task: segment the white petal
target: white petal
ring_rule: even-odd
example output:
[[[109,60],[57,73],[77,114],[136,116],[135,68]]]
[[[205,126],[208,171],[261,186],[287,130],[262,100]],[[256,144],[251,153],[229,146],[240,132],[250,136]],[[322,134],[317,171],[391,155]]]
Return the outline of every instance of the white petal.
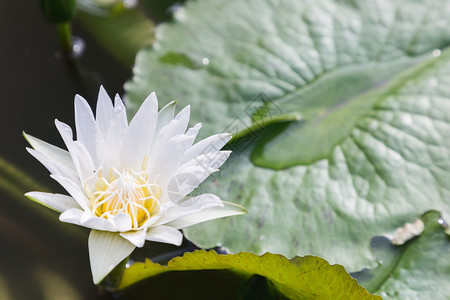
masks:
[[[167,195],[170,201],[174,203],[179,203],[184,197],[190,193],[196,188],[212,173],[219,170],[216,169],[206,168],[202,166],[196,166],[184,173],[178,173],[173,176],[167,185],[166,190]]]
[[[216,151],[218,152],[213,152],[200,155],[180,166],[179,172],[183,173],[187,170],[192,169],[192,167],[197,167],[199,166],[205,169],[211,168],[212,169],[219,169],[228,158],[232,151]]]
[[[114,110],[113,114],[117,116],[118,120],[120,120],[119,124],[120,123],[123,126],[128,127],[128,122],[126,113],[126,109],[124,104],[122,100],[118,94],[116,94],[114,100]]]
[[[64,123],[59,121],[60,120],[55,119],[55,125],[57,128],[64,142],[70,153],[71,148],[70,150],[72,143],[73,145],[73,134],[72,130],[70,126]]]
[[[69,173],[76,177],[76,170],[69,152],[39,139],[24,133],[24,136],[33,148],[37,151],[41,153],[56,165],[58,165],[60,169],[64,169],[65,173]]]
[[[141,230],[137,231],[132,231],[119,233],[121,234],[119,235],[126,239],[137,247],[141,248],[144,245],[146,237],[146,231],[144,230]]]
[[[118,232],[118,231],[114,224],[108,219],[100,218],[96,216],[92,215],[91,211],[83,211],[79,209],[74,208],[68,209],[62,213],[59,217],[60,221],[77,225],[92,229],[111,232]]]
[[[75,169],[69,169],[62,165],[52,160],[46,156],[42,153],[30,148],[26,148],[27,151],[49,170],[51,174],[55,174],[64,177],[68,178],[73,181],[79,181],[78,175]]]
[[[173,206],[168,209],[163,213],[159,220],[155,222],[153,226],[163,225],[176,219],[184,217],[188,215],[200,212],[205,209],[211,207],[222,207],[224,206],[220,198],[213,194],[204,194],[196,197],[192,197],[184,202],[183,201],[184,206]]]
[[[114,108],[113,113],[113,117],[110,123],[105,136],[104,137],[105,142],[104,155],[104,166],[107,170],[108,168],[113,167],[120,169],[124,166],[121,165],[121,151],[124,139],[128,126],[126,115],[126,111],[124,106],[119,96],[116,95]]]
[[[188,147],[185,148],[191,147],[195,140],[197,136],[200,129],[201,129],[202,125],[201,123],[197,123],[196,125],[191,128],[189,128],[185,135],[187,139],[186,146],[189,145]],[[183,152],[185,152],[184,150]]]
[[[63,222],[79,225],[81,225],[80,222],[81,219],[84,213],[84,211],[80,209],[76,208],[70,208],[61,213],[60,217],[59,215],[59,220]]]
[[[80,178],[80,183],[83,183],[95,170],[94,164],[90,155],[82,143],[73,141],[73,135],[70,126],[59,121],[55,119],[55,124],[68,149],[73,161],[78,174]]]
[[[174,114],[176,106],[176,101],[172,101],[165,106],[159,111],[158,116],[158,120],[157,125],[155,131],[155,136],[158,134],[161,128],[169,124],[172,119],[174,118]]]
[[[98,154],[100,145],[97,145],[102,141],[102,136],[96,122],[93,114],[91,108],[85,99],[79,95],[76,95],[74,103],[75,103],[75,120],[76,128],[77,140],[82,143],[92,158],[93,161],[99,164]]]
[[[69,209],[65,211],[59,216],[61,221],[78,225],[88,228],[93,229],[112,232],[129,231],[131,228],[131,220],[129,216],[125,214],[118,214],[107,219],[98,217],[93,215],[90,211],[83,211],[79,209]]]
[[[156,152],[157,153],[160,148],[162,138],[159,138],[161,129],[167,126],[172,122],[171,126],[168,127],[175,127],[177,121],[171,122],[173,119],[176,105],[176,101],[172,101],[165,106],[159,111],[158,116],[158,121],[155,130],[150,149],[150,157],[149,164],[147,170],[149,170],[150,164],[155,161],[152,159]]]
[[[190,115],[190,107],[189,105],[184,108],[175,116],[175,120],[178,120],[179,122],[179,126],[177,134],[180,134],[185,132],[189,123]]]
[[[241,215],[247,213],[247,210],[243,207],[234,203],[223,201],[224,207],[212,207],[204,209],[200,212],[188,215],[184,217],[179,218],[165,224],[174,228],[179,229],[214,219],[226,217],[236,215]]]
[[[57,211],[62,212],[68,209],[73,208],[79,208],[78,203],[71,197],[66,195],[49,193],[39,192],[30,192],[25,194],[26,197],[41,204]]]
[[[204,154],[197,157],[186,163],[178,169],[167,185],[167,193],[171,201],[176,203],[186,195],[190,193],[212,173],[218,171],[218,169],[228,158],[231,152],[229,151],[219,151],[217,152]]]
[[[135,170],[137,170],[141,168],[145,158],[148,157],[157,122],[158,112],[158,104],[155,92],[153,92],[148,96],[139,109],[130,123],[124,139],[122,150],[122,156],[124,165]]]
[[[68,179],[58,175],[52,174],[51,177],[55,180],[74,198],[81,208],[82,208],[86,211],[89,211],[91,205],[89,199],[88,199],[79,185]]]
[[[131,254],[135,247],[135,246],[125,239],[121,237],[118,233],[114,233],[94,230],[92,230],[89,236],[88,244],[90,261],[94,284],[98,284],[102,280],[122,261]]]
[[[109,96],[103,87],[104,86],[100,86],[97,103],[96,112],[96,121],[101,132],[104,138],[106,135],[106,133],[113,118],[113,112],[114,106],[113,108],[112,102]]]
[[[201,127],[200,123],[192,128],[190,128],[186,134],[182,134],[172,137],[167,143],[162,145],[158,144],[157,147],[160,147],[160,151],[154,154],[153,159],[150,163],[150,171],[153,176],[149,179],[154,180],[158,176],[158,184],[164,189],[171,178],[179,167],[182,155],[193,143]]]
[[[100,230],[105,231],[116,232],[118,231],[116,227],[113,222],[112,223],[110,219],[101,218],[93,215],[91,211],[87,211],[82,214],[82,215],[80,219],[79,225],[92,229]]]
[[[181,245],[183,237],[182,233],[179,231],[171,227],[162,225],[160,226],[154,227],[150,227],[147,232],[146,236],[146,240],[165,243],[172,244],[177,246]]]
[[[190,114],[190,108],[191,107],[187,106],[172,120],[166,126],[162,127],[159,133],[155,142],[155,149],[158,150],[165,147],[163,146],[173,137],[185,133],[188,125]]]
[[[108,218],[114,226],[118,232],[125,232],[131,230],[132,226],[132,222],[131,218],[128,214],[124,213],[117,213],[115,216]]]
[[[186,151],[183,156],[181,163],[185,163],[200,155],[208,153],[215,152],[219,151],[231,138],[231,134],[225,133],[220,133],[222,134],[217,134],[204,139],[197,143]]]
[[[77,161],[74,161],[76,166],[77,164],[79,168],[79,170],[78,174],[80,178],[81,183],[83,183],[96,172],[96,166],[93,161],[91,157],[84,145],[77,141],[75,141],[73,145],[74,145],[74,151],[77,153],[75,154],[77,157]]]

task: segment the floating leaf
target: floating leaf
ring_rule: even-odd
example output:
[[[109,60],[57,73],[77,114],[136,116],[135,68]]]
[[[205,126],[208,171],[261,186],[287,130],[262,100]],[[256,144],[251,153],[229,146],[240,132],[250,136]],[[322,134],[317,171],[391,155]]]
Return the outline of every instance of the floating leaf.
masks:
[[[208,296],[223,299],[225,294],[235,298],[239,290],[240,284],[247,288],[250,283],[246,280],[254,280],[254,274],[266,277],[286,296],[293,299],[381,299],[377,296],[371,295],[352,278],[348,274],[342,266],[336,265],[330,265],[323,259],[311,256],[301,257],[295,257],[289,260],[283,256],[267,253],[261,256],[250,253],[244,253],[221,255],[213,251],[198,250],[191,253],[187,253],[182,257],[173,258],[166,267],[147,260],[145,263],[136,263],[126,270],[120,288],[122,290],[144,279],[150,279],[139,285],[124,291],[125,298],[131,295],[126,293],[144,293],[150,291],[153,297],[158,298],[157,295],[162,295],[166,298],[170,298],[180,294],[187,298],[195,296],[197,299]],[[219,292],[215,289],[219,283],[222,287],[226,284],[227,289]],[[222,276],[221,280],[228,280],[225,284],[213,275]],[[223,278],[224,274],[228,274],[233,280]]]
[[[400,247],[392,245],[389,240],[381,238],[375,238],[372,243],[372,248],[380,263],[377,268],[356,273],[352,275],[364,286],[371,292],[379,294],[386,300],[391,299],[450,299],[450,292],[446,287],[450,285],[450,241],[442,226],[443,222],[439,213],[434,211],[426,214],[421,218],[425,224],[425,229],[422,235]]]
[[[268,0],[231,1],[207,0],[187,3],[186,7],[177,11],[174,22],[161,25],[157,31],[157,47],[144,49],[138,54],[133,79],[126,84],[129,106],[139,106],[138,99],[156,89],[159,98],[166,102],[176,99],[182,104],[192,104],[193,122],[205,123],[203,134],[227,131],[234,133],[244,130],[230,147],[235,152],[227,169],[199,188],[245,206],[250,213],[244,217],[217,221],[188,228],[185,233],[194,243],[207,248],[220,245],[232,252],[244,251],[281,253],[286,256],[313,254],[344,265],[350,272],[376,266],[376,259],[370,249],[371,238],[394,230],[432,208],[448,213],[450,170],[450,54],[442,49],[450,44],[449,18],[450,2],[443,0],[400,0],[282,1]],[[300,120],[279,124],[272,120],[286,120],[285,114],[300,115]]]

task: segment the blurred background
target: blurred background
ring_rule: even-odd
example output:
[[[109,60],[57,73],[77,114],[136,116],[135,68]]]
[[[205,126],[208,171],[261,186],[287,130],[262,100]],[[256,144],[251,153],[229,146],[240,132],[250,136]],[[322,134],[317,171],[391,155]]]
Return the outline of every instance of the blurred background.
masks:
[[[99,87],[102,84],[111,95],[123,93],[123,83],[130,77],[135,53],[140,45],[151,41],[153,24],[148,21],[128,34],[136,34],[136,43],[125,49],[119,34],[110,34],[106,43],[98,42],[99,30],[109,30],[110,7],[96,12],[85,8],[75,13],[72,34],[82,40],[75,43],[79,57],[69,59],[61,52],[56,27],[44,18],[40,1],[0,1],[0,24],[2,40],[0,44],[0,91],[2,95],[0,113],[0,164],[7,166],[0,175],[0,232],[0,299],[99,299],[110,299],[110,294],[99,295],[97,287],[92,284],[87,247],[88,229],[59,222],[58,214],[21,196],[31,187],[62,192],[61,188],[51,180],[46,169],[25,150],[28,145],[22,135],[23,131],[59,146],[64,146],[54,125],[55,117],[74,127],[73,96],[78,93],[86,98],[91,104],[95,103]],[[171,13],[167,11],[174,1],[159,1],[158,7],[148,15],[157,22],[169,18]],[[115,50],[123,51],[117,55],[106,50],[110,44],[116,44]],[[151,11],[146,7],[141,7],[142,13]],[[136,20],[136,16],[131,16],[128,20]]]
[[[448,299],[450,241],[443,229],[448,227],[439,214],[448,210],[450,168],[449,109],[449,26],[450,4],[447,0],[309,1],[234,1],[226,11],[225,1],[192,1],[192,10],[185,16],[189,22],[171,22],[171,17],[185,1],[161,0],[41,0],[37,1],[0,1],[0,94],[0,299],[120,299],[105,288],[92,284],[87,245],[89,229],[60,222],[56,213],[25,198],[23,194],[32,190],[66,193],[49,175],[48,171],[26,151],[27,144],[23,132],[64,148],[63,143],[54,125],[55,118],[74,127],[73,96],[80,93],[94,108],[100,84],[113,96],[124,93],[123,83],[131,78],[136,52],[153,43],[155,26],[165,21],[166,39],[159,39],[162,51],[143,51],[149,61],[139,64],[139,84],[127,89],[130,104],[135,104],[154,87],[167,100],[186,98],[194,106],[191,121],[201,121],[221,129],[237,120],[244,120],[233,133],[258,123],[258,114],[276,106],[258,96],[262,94],[280,104],[276,121],[260,128],[264,148],[276,137],[274,151],[264,156],[249,150],[234,161],[217,184],[213,179],[208,186],[220,196],[245,206],[249,214],[223,230],[219,223],[195,226],[198,245],[204,236],[208,245],[233,245],[237,251],[272,252],[287,256],[313,254],[343,265],[354,277],[371,292],[397,299]],[[166,291],[185,295],[198,295],[198,284],[204,294],[227,299],[241,292],[243,278],[236,277],[236,273],[207,271],[202,273],[176,272],[141,282],[125,295],[129,299],[151,294],[155,298],[167,298]],[[132,254],[132,261],[141,261],[146,257],[159,264],[197,247],[186,239],[181,247],[147,243]],[[418,218],[425,220],[426,233],[402,246],[393,246],[390,239],[378,237]],[[347,163],[346,168],[337,160],[323,160],[349,136],[352,142],[341,149]],[[330,193],[328,182],[331,177],[339,188]],[[251,291],[266,279],[257,275]],[[49,8],[51,3],[63,6],[57,14]],[[369,260],[377,268],[362,269]],[[301,119],[282,113],[301,113]],[[430,210],[436,210],[431,217],[422,214]],[[255,113],[246,111],[248,107],[256,108]],[[260,145],[258,138],[250,143]],[[176,17],[183,19],[183,10]],[[370,134],[377,142],[365,137]],[[281,6],[283,13],[275,13]]]

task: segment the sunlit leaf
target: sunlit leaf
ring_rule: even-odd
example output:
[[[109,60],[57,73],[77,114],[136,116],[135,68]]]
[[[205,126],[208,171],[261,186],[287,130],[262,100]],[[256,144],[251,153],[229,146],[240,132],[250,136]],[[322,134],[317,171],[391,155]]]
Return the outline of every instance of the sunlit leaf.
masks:
[[[271,280],[278,290],[291,299],[380,299],[379,297],[371,295],[354,281],[341,265],[330,265],[323,259],[311,256],[301,257],[295,257],[289,260],[283,256],[267,253],[261,256],[250,253],[243,253],[224,255],[220,255],[213,251],[198,250],[191,253],[187,253],[182,257],[173,258],[166,267],[147,260],[145,263],[136,263],[126,270],[120,288],[123,289],[144,279],[150,279],[137,286],[129,289],[129,293],[150,292],[155,297],[161,293],[167,298],[176,295],[183,295],[187,298],[194,296],[198,298],[209,294],[210,297],[224,299],[224,294],[236,297],[240,287],[239,283],[249,286],[247,280],[254,274],[266,277]],[[214,274],[224,276],[224,272],[232,272],[228,275],[235,278],[228,280],[232,283],[220,281]],[[226,285],[228,291],[212,292],[217,284]],[[211,275],[205,278],[203,271]]]

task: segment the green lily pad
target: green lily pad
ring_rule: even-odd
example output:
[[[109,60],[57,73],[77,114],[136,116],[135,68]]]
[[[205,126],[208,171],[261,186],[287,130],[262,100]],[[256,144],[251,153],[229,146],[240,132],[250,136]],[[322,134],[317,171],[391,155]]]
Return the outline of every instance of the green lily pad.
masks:
[[[360,284],[367,288],[370,292],[379,294],[385,299],[450,299],[450,292],[447,288],[450,283],[450,240],[443,227],[443,222],[439,212],[433,211],[426,214],[421,218],[425,224],[424,232],[418,237],[401,246],[395,246],[391,244],[389,240],[378,237],[373,240],[372,244],[372,248],[380,263],[378,267],[374,269],[366,270],[353,274]]]
[[[432,208],[447,214],[450,176],[450,70],[449,53],[442,49],[450,44],[449,18],[450,4],[445,0],[413,1],[362,0],[283,1],[267,0],[231,1],[207,0],[189,3],[175,14],[175,20],[157,28],[156,46],[139,51],[133,79],[126,84],[129,108],[136,108],[149,92],[156,90],[162,105],[176,98],[181,105],[192,104],[192,123],[203,122],[202,136],[225,131],[240,134],[230,146],[234,153],[225,169],[199,188],[247,207],[249,215],[210,222],[185,229],[186,236],[198,245],[208,248],[220,245],[232,252],[251,251],[260,254],[266,252],[280,253],[286,256],[313,254],[343,265],[351,272],[376,266],[376,258],[370,250],[371,237],[391,232]],[[287,115],[297,115],[300,119],[286,124]]]
[[[280,255],[267,253],[261,256],[250,253],[243,253],[223,255],[218,254],[214,251],[197,250],[191,253],[187,253],[182,257],[173,258],[166,267],[147,260],[145,263],[135,263],[125,271],[119,290],[122,290],[144,279],[150,279],[139,287],[134,286],[130,288],[128,293],[134,293],[136,289],[147,288],[155,282],[159,282],[149,290],[153,296],[162,295],[167,298],[178,293],[188,298],[200,298],[208,296],[217,299],[224,299],[223,293],[235,299],[239,290],[239,283],[245,287],[240,292],[247,292],[245,288],[254,283],[255,279],[254,275],[265,276],[283,294],[291,299],[382,299],[377,296],[371,295],[363,288],[348,274],[342,266],[329,264],[323,259],[311,256],[301,257],[295,257],[290,260]],[[212,289],[213,293],[209,294],[211,286],[216,287],[227,285],[226,291],[217,292],[218,289]],[[218,281],[218,277],[213,275],[223,276],[219,278],[232,282],[231,287],[228,282]],[[177,283],[189,282],[185,289]],[[232,278],[224,279],[225,274]],[[127,290],[123,292],[127,297]],[[176,284],[177,288],[173,289]],[[205,277],[205,273],[209,275]]]

